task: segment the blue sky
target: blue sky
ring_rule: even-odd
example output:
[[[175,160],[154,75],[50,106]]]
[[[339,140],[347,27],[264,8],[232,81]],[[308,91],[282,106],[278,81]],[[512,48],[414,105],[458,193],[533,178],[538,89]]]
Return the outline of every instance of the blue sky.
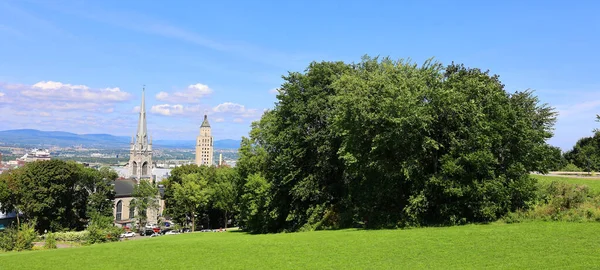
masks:
[[[534,89],[541,100],[557,108],[560,114],[552,144],[567,150],[582,136],[590,136],[593,128],[600,127],[594,120],[595,113],[600,113],[600,82],[595,67],[600,61],[600,15],[600,3],[583,0],[571,5],[566,1],[209,1],[34,1],[0,0],[0,129],[33,128],[44,130],[61,130],[79,133],[105,133],[131,136],[135,130],[142,85],[146,85],[149,130],[155,139],[195,139],[204,113],[208,113],[215,139],[238,139],[249,131],[250,123],[259,118],[263,111],[274,106],[276,98],[272,90],[282,84],[281,76],[290,71],[302,71],[313,60],[359,61],[363,54],[408,58],[420,63],[431,57],[446,64],[453,61],[498,73],[509,91]]]

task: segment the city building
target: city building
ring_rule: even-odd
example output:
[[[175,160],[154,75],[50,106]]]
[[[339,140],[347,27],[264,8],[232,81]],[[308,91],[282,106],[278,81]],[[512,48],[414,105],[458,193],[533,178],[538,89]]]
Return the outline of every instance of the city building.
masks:
[[[128,166],[129,170],[129,176],[136,179],[152,179],[152,170],[153,166],[152,159],[152,137],[148,138],[146,118],[145,101],[145,88],[142,92],[142,99],[140,109],[138,125],[136,135],[132,137],[130,145],[130,158]]]
[[[200,166],[204,165],[205,166],[213,166],[213,138],[211,134],[211,128],[206,115],[204,115],[204,119],[201,125],[200,129],[200,133],[198,137],[197,136],[195,159],[196,157],[196,165]]]
[[[21,161],[19,165],[23,165],[24,163],[37,161],[50,160],[51,156],[49,151],[45,149],[33,149],[20,158],[17,158],[17,161]]]

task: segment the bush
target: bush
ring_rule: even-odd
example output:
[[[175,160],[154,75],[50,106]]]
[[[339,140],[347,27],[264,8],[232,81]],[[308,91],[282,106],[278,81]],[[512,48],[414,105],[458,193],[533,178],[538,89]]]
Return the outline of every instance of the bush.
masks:
[[[9,227],[2,233],[0,233],[0,249],[4,251],[12,251],[14,248],[16,241],[18,232],[17,228],[13,227]]]
[[[88,236],[87,243],[91,244],[109,242],[118,241],[121,233],[123,233],[124,229],[114,226],[112,223],[112,218],[99,215],[92,217],[92,218],[88,227]]]
[[[509,213],[503,217],[503,221],[507,223],[514,223],[526,220],[559,221],[575,222],[590,221],[600,221],[600,195],[591,193],[588,187],[584,185],[577,185],[559,181],[552,181],[549,185],[540,187],[538,204],[528,210],[521,210]]]
[[[83,242],[88,240],[89,235],[89,231],[80,231],[78,232],[61,232],[53,233],[57,241],[78,242]]]
[[[33,223],[23,223],[19,228],[11,227],[7,229],[4,233],[0,234],[0,249],[6,251],[10,251],[17,250],[15,251],[31,250],[33,246],[33,243],[37,236],[34,227]]]
[[[45,237],[45,241],[44,248],[49,249],[55,249],[57,248],[56,241],[57,240],[55,234],[53,233],[48,233]]]
[[[571,163],[568,163],[564,168],[563,166],[562,171],[569,172],[583,172],[583,170],[575,165]]]

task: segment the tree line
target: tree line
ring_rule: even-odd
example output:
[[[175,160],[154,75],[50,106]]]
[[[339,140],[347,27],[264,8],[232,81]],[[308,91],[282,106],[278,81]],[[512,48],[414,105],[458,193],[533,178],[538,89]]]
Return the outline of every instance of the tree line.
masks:
[[[110,184],[119,176],[116,172],[106,167],[96,170],[71,161],[52,160],[48,161],[36,161],[0,174],[0,210],[4,212],[13,212],[22,213],[22,217],[27,221],[32,222],[37,232],[42,233],[46,231],[83,230],[92,218],[112,217],[113,211],[114,187]],[[17,214],[17,221],[21,224],[21,216]]]

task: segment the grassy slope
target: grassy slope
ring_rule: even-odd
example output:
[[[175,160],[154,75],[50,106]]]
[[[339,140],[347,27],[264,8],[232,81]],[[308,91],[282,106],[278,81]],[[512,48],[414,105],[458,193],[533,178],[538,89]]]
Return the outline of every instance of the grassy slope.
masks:
[[[600,192],[600,179],[594,179],[579,177],[571,177],[553,176],[531,175],[537,179],[540,184],[545,185],[549,184],[553,181],[562,181],[573,184],[585,185],[589,186],[590,190],[592,190],[596,192]]]
[[[455,227],[373,231],[349,230],[267,235],[249,235],[242,233],[200,233],[176,235],[76,248],[0,254],[0,269],[245,269],[412,269],[416,268],[459,269],[503,268],[552,269],[576,268],[587,269],[600,266],[600,233],[600,223],[529,222],[517,224],[472,225]]]

